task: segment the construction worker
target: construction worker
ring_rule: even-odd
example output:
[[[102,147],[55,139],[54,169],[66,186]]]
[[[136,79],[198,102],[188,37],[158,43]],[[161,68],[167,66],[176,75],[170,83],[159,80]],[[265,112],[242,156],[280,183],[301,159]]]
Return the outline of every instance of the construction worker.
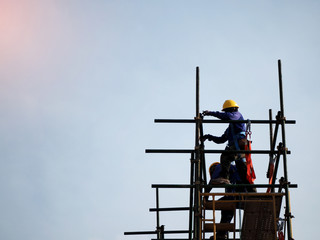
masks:
[[[214,162],[216,163],[211,164],[209,168],[210,178],[208,185],[212,185],[216,184],[215,179],[219,178],[221,170],[222,170],[222,165],[218,162]],[[236,166],[232,164],[231,163],[229,171],[230,175],[230,183],[233,184],[242,184],[244,183],[241,178],[239,174],[239,172]],[[221,218],[220,223],[230,223],[234,216],[234,211],[232,210],[222,210],[221,213]],[[236,188],[226,188],[226,192],[252,192],[253,188],[249,187],[249,188],[244,187],[238,188],[240,187]],[[216,239],[219,240],[223,240],[228,239],[228,232],[226,231],[217,231],[216,235]],[[225,196],[219,199],[220,200],[233,200],[236,198],[232,196]],[[206,187],[204,192],[208,193],[210,192],[212,188],[210,187]],[[208,201],[208,197],[206,196],[204,201]],[[212,237],[209,239],[213,239],[213,235]],[[238,205],[237,208],[239,207]]]
[[[247,142],[245,131],[246,131],[244,123],[230,123],[228,127],[225,131],[223,135],[219,137],[208,134],[204,135],[201,139],[203,141],[207,140],[212,141],[218,144],[229,142],[224,150],[244,150]],[[245,161],[245,154],[240,155],[226,152],[222,153],[220,159],[221,167],[220,177],[215,179],[215,183],[222,184],[230,184],[229,177],[229,172],[230,164],[237,159],[236,163],[239,174],[243,181],[246,179],[247,167]],[[211,116],[216,117],[222,120],[244,120],[243,116],[238,110],[239,106],[235,101],[231,100],[226,100],[223,105],[222,112],[216,111],[203,111],[202,116]]]
[[[208,185],[216,185],[217,183],[215,180],[218,178],[220,178],[220,174],[222,169],[222,165],[218,162],[214,162],[216,163],[212,163],[209,168],[210,178]],[[231,164],[229,169],[230,179],[230,183],[233,184],[242,184],[243,182],[239,174],[239,172],[236,165]],[[243,188],[244,189],[237,188],[237,192],[247,192],[247,190]],[[205,192],[209,193],[210,192],[212,188],[208,187],[206,187],[205,190]],[[226,192],[232,192],[235,190],[232,188],[228,188],[227,187]]]

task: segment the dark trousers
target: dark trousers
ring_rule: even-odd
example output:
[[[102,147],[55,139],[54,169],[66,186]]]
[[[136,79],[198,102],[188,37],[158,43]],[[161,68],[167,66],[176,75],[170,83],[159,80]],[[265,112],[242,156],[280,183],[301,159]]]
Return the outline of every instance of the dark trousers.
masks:
[[[241,154],[240,156],[237,154],[225,152],[226,153],[222,153],[220,158],[221,168],[220,177],[228,179],[230,175],[229,172],[231,162],[235,161],[237,170],[238,170],[239,175],[243,184],[250,184],[250,183],[247,179],[247,166],[245,160],[244,162],[245,156],[245,154]],[[239,139],[238,143],[240,150],[245,150],[245,146],[247,143],[247,139]],[[253,184],[253,187],[246,187],[246,191],[249,192],[256,192],[256,189]],[[233,144],[232,146],[228,146],[224,149],[226,150],[236,150],[236,148]],[[236,190],[239,191],[243,191],[240,189]]]
[[[245,154],[240,154],[242,155],[231,153],[225,152],[223,153],[222,153],[220,157],[221,169],[220,177],[224,178],[229,179],[229,171],[231,162],[235,161],[236,159],[236,166],[238,170],[240,177],[243,182],[246,182],[246,174],[247,170],[246,163],[241,159],[245,158]],[[238,143],[240,150],[245,150],[245,146],[247,143],[247,139],[243,138],[238,141]],[[227,146],[225,149],[226,151],[231,150],[233,151],[236,150],[235,144],[231,146]]]
[[[222,210],[221,213],[221,218],[220,223],[230,223],[232,220],[234,216],[234,211],[232,210]],[[224,236],[229,233],[226,231],[217,231],[217,237]],[[234,200],[234,197],[232,196],[225,196],[219,199],[220,200]]]

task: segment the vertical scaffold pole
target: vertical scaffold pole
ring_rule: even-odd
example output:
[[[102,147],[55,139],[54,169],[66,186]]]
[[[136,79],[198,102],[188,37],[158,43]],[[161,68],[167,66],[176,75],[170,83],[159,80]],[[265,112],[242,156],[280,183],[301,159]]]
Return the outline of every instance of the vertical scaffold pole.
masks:
[[[201,220],[200,216],[201,216],[200,204],[201,182],[201,177],[200,170],[201,172],[200,161],[201,157],[199,141],[200,132],[199,129],[199,121],[200,117],[199,108],[199,67],[196,67],[196,116],[195,143],[195,166],[194,171],[195,169],[195,181],[194,202],[194,240],[199,240],[201,236]]]
[[[269,178],[269,184],[273,183],[272,182],[272,178],[274,171],[274,156],[271,152],[269,155],[269,162],[267,174],[267,178]],[[272,123],[270,122],[269,126],[270,142],[270,151],[271,151],[275,150],[273,148],[274,135],[273,137],[273,127]],[[272,111],[273,110],[269,109],[269,120],[271,121],[272,119]],[[273,187],[269,187],[267,191],[268,192],[274,192],[274,188]]]
[[[157,233],[157,239],[160,239],[161,238],[161,234],[160,221],[159,211],[158,210],[156,214],[157,222],[156,220],[157,224],[157,229],[156,227]],[[156,188],[156,208],[159,209],[159,188]]]
[[[290,202],[289,188],[288,183],[287,158],[286,145],[285,126],[284,107],[283,96],[282,77],[281,64],[281,60],[278,60],[278,69],[279,81],[280,101],[280,105],[281,115],[280,117],[282,134],[283,154],[283,162],[285,187],[286,201],[285,218],[286,218],[288,234],[288,239],[291,240],[293,239],[292,236],[291,211]]]
[[[189,207],[189,236],[188,234],[189,240],[193,239],[192,238],[193,226],[193,211],[194,195],[194,191],[192,187],[190,189],[190,197],[189,202],[190,200]],[[194,180],[194,157],[195,159],[194,153],[191,153],[191,157],[190,161],[191,165],[190,172],[190,185],[193,185],[195,181]]]
[[[199,73],[199,67],[196,67],[196,116],[198,117],[200,110],[199,111],[200,107],[198,106],[200,106],[199,95],[200,90],[199,89],[200,84]],[[200,143],[199,142],[197,138],[196,140],[196,144]]]

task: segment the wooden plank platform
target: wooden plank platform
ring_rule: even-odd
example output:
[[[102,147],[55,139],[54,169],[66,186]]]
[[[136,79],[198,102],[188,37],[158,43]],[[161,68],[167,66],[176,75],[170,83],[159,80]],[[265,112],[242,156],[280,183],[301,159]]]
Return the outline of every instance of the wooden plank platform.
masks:
[[[235,223],[216,223],[215,231],[240,232],[242,240],[277,240],[276,233],[277,223],[280,213],[281,205],[284,194],[282,193],[239,193],[235,194],[231,193],[217,194],[213,194],[213,200],[215,195],[216,196],[226,195],[224,196],[234,197],[234,200],[230,199],[216,200],[214,206],[214,210],[220,210],[235,211],[237,209],[243,209],[242,229],[235,229]],[[214,232],[214,224],[211,219],[204,219],[203,232]],[[213,210],[213,201],[205,201],[203,207],[203,211]]]
[[[242,228],[241,233],[241,240],[276,240],[276,220],[279,215],[282,201],[282,196],[275,197],[275,202],[273,202],[271,196],[264,196],[262,197],[257,197],[247,198],[247,200],[254,200],[251,202],[247,202],[244,206],[244,212]]]

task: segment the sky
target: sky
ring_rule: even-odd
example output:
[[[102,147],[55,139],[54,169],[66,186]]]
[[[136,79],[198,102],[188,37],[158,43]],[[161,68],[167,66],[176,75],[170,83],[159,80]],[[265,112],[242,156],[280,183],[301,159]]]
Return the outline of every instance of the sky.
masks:
[[[0,239],[13,240],[71,240],[121,240],[150,239],[155,236],[123,236],[126,231],[154,231],[156,224],[155,213],[149,212],[149,208],[155,208],[155,191],[150,184],[189,184],[190,158],[189,154],[146,154],[144,149],[190,149],[194,147],[194,124],[156,124],[153,119],[193,119],[195,115],[195,86],[196,66],[200,67],[200,110],[220,110],[225,99],[234,99],[245,119],[267,120],[270,108],[274,116],[280,110],[277,61],[281,58],[284,93],[285,117],[290,120],[296,120],[296,125],[286,125],[286,144],[291,153],[288,157],[288,176],[291,183],[298,184],[298,188],[290,190],[293,231],[294,239],[316,239],[319,213],[318,202],[319,194],[314,187],[320,167],[316,154],[319,136],[318,120],[320,116],[316,108],[319,101],[320,21],[320,2],[315,0],[222,1],[212,0],[193,1],[189,0],[91,0],[0,0],[0,192]],[[160,189],[160,207],[188,206],[188,191]],[[269,126],[252,125],[252,149],[269,149]],[[171,213],[162,214],[160,220],[167,230],[187,228],[187,213]],[[257,177],[256,183],[267,183],[266,175],[269,157],[254,155],[253,161]],[[206,134],[221,135],[227,126],[208,124],[203,127]],[[223,149],[225,145],[218,145],[210,142],[205,145],[206,149]],[[207,162],[218,161],[219,155],[206,155]]]

